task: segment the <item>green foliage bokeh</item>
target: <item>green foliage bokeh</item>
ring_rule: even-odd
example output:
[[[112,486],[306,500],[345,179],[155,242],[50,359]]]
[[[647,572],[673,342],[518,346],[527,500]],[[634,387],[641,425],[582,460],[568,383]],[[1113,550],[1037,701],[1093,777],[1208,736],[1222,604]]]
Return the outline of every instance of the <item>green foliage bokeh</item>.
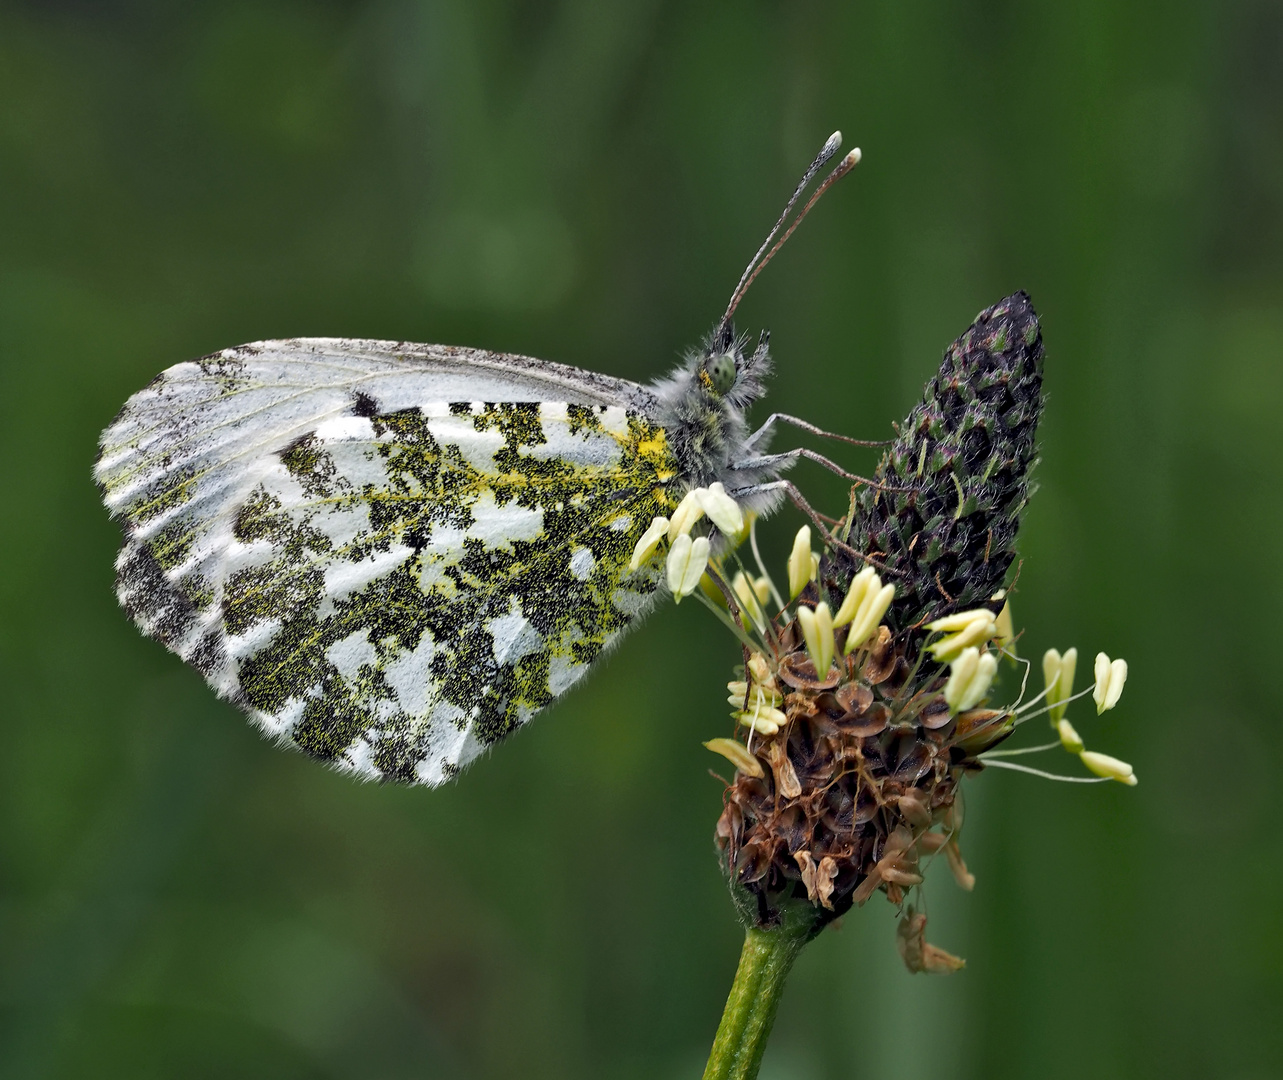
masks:
[[[364,787],[266,743],[173,657],[135,633],[110,591],[117,536],[88,477],[98,433],[127,397],[167,365],[247,340],[295,335],[365,336],[488,346],[648,380],[707,331],[803,166],[835,126],[866,153],[761,278],[740,310],[741,327],[770,326],[778,368],[769,404],[856,437],[885,437],[974,312],[1023,287],[1043,315],[1049,401],[1016,605],[1027,656],[1053,645],[1128,657],[1132,679],[1115,714],[1072,713],[1090,745],[1134,762],[1141,786],[1062,787],[997,772],[971,780],[964,850],[979,882],[968,896],[936,865],[928,885],[931,939],[970,961],[948,980],[906,975],[895,953],[893,911],[879,898],[807,950],[787,991],[763,1077],[1265,1077],[1283,1074],[1283,843],[1273,833],[1281,742],[1277,693],[1283,298],[1283,13],[1266,1],[1062,4],[436,2],[6,3],[0,6],[0,1042],[4,1077],[679,1077],[699,1075],[733,971],[740,936],[712,854],[721,790],[699,741],[726,732],[723,686],[737,649],[694,603],[660,611],[562,704],[445,790]],[[816,503],[841,512],[842,486],[808,465],[795,474]],[[799,520],[785,510],[763,533],[778,563]]]

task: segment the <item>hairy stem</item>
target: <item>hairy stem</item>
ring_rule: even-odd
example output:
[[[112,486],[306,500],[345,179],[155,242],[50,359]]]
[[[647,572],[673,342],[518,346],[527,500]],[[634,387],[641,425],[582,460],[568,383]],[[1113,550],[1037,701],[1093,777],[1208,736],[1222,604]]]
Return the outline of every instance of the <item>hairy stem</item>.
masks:
[[[751,928],[747,930],[739,964],[704,1074],[704,1080],[752,1080],[756,1077],[789,972],[796,958],[813,933],[814,919],[785,920],[780,926],[769,929]]]

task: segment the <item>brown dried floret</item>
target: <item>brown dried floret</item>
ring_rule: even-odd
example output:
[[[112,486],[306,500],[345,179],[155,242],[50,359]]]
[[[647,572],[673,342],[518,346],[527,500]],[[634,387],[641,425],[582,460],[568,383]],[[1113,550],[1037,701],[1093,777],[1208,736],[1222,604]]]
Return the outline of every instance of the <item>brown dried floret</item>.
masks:
[[[815,664],[804,651],[796,651],[786,655],[781,659],[777,675],[780,682],[797,690],[812,691],[831,689],[837,686],[841,676],[836,668],[831,669],[827,675],[821,678],[816,671]]]
[[[927,917],[910,906],[901,920],[897,930],[897,946],[903,961],[910,972],[917,973],[921,972],[946,974],[959,970],[965,966],[965,960],[947,952],[925,941],[925,929]]]
[[[817,678],[813,663],[802,650],[789,649],[774,662],[773,676],[785,692],[780,707],[786,718],[779,731],[765,738],[755,734],[755,753],[770,766],[763,779],[740,774],[727,790],[717,838],[734,884],[753,895],[757,921],[768,923],[787,901],[805,898],[815,905],[821,922],[835,917],[881,890],[899,904],[906,890],[921,881],[919,857],[944,849],[951,865],[961,866],[954,837],[961,819],[954,811],[960,777],[979,764],[957,746],[957,722],[941,695],[943,680],[931,675],[915,694],[907,686],[909,671],[897,671],[904,658],[887,633],[879,633],[871,647],[854,650],[850,663],[835,665],[826,679]],[[976,717],[979,730],[989,731],[993,721]],[[780,635],[786,640],[796,635],[791,624]],[[962,865],[960,884],[970,879]]]

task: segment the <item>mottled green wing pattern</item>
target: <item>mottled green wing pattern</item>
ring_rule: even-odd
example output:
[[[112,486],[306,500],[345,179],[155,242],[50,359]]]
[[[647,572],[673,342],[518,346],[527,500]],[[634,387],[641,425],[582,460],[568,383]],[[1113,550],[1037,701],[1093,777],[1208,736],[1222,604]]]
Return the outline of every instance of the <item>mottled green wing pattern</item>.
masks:
[[[272,449],[213,455],[204,466],[189,453],[172,455],[179,464],[165,471],[163,447],[182,442],[173,431],[153,446],[135,432],[116,448],[105,438],[100,477],[106,501],[126,527],[126,542],[117,564],[119,597],[139,626],[198,668],[217,691],[246,709],[264,730],[346,770],[374,778],[440,784],[571,686],[654,599],[661,573],[656,565],[626,570],[635,543],[655,515],[669,512],[676,469],[663,430],[637,411],[615,406],[539,402],[426,404],[387,412],[361,406],[330,416]],[[193,445],[218,434],[183,435]]]

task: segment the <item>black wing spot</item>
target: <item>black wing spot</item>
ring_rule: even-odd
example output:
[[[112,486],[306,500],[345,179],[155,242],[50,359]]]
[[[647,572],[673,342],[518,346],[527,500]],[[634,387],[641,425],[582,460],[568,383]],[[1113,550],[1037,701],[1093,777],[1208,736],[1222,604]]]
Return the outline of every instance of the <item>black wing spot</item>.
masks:
[[[216,629],[203,636],[186,659],[199,673],[208,678],[220,668],[226,659],[220,632]]]
[[[378,414],[378,406],[374,398],[363,392],[356,392],[352,408],[353,415],[369,418]]]

